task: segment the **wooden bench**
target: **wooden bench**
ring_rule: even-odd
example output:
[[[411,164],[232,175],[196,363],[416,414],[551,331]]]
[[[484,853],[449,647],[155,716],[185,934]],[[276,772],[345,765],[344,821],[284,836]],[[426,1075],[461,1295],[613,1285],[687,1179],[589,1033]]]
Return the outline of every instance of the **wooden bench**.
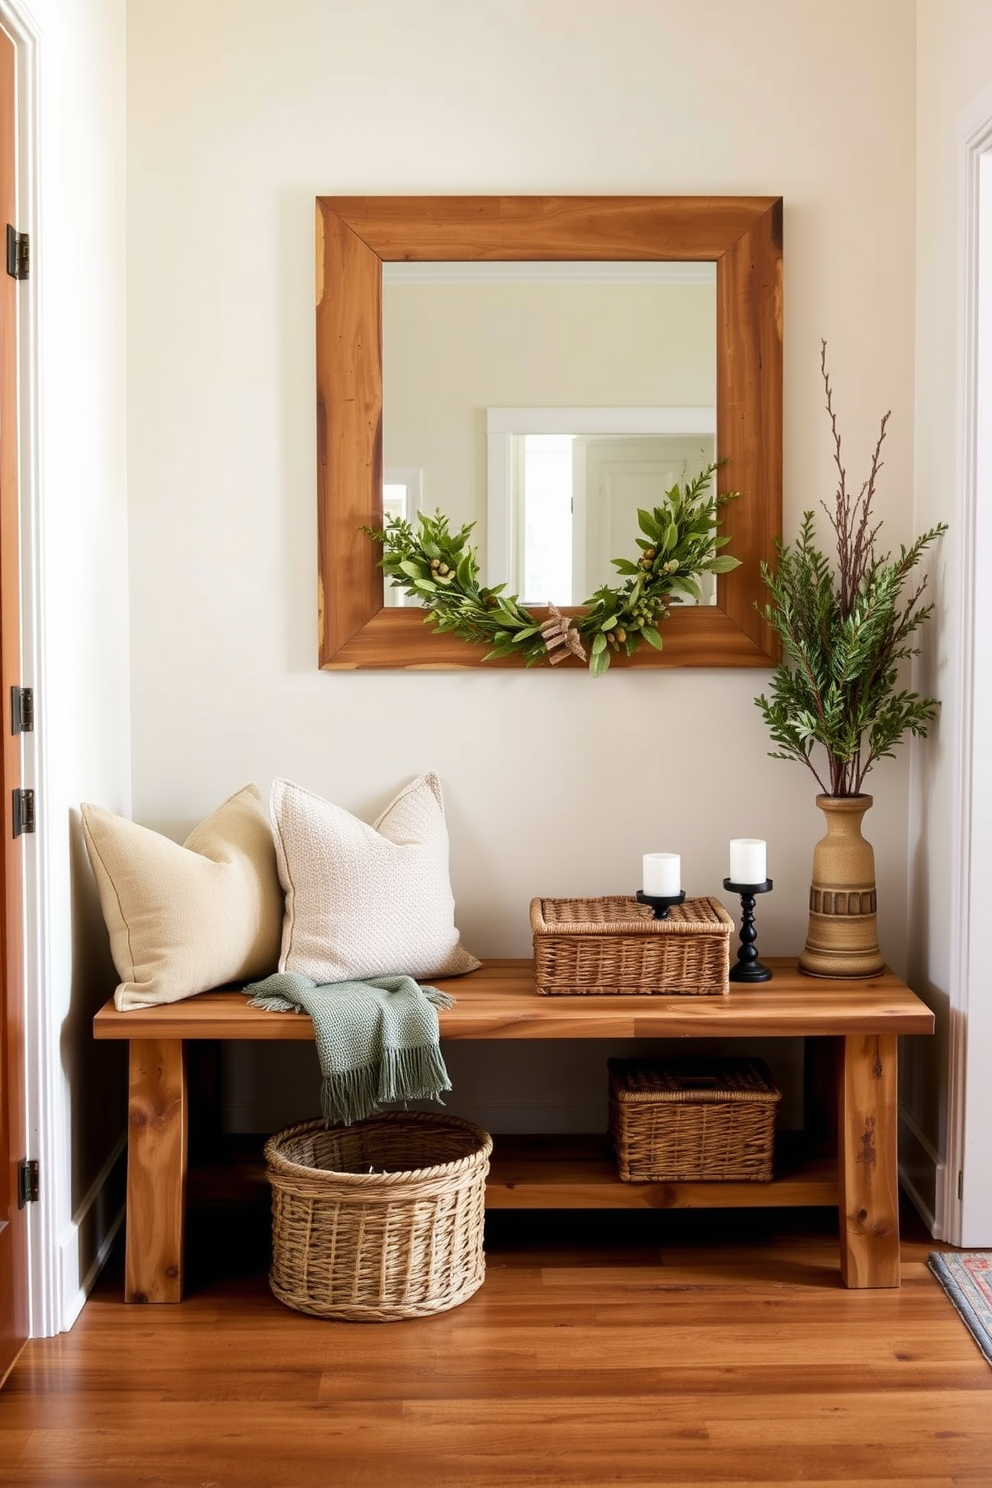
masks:
[[[897,1036],[933,1033],[934,1013],[890,972],[868,981],[833,981],[802,976],[793,961],[764,958],[774,972],[772,981],[752,986],[733,985],[728,996],[547,997],[536,994],[530,960],[495,960],[465,977],[436,983],[458,998],[454,1008],[440,1014],[442,1039],[708,1039],[803,1038],[808,1040],[807,1117],[810,1128],[834,1134],[833,1155],[808,1155],[778,1164],[771,1183],[622,1183],[601,1138],[497,1140],[487,1190],[487,1206],[519,1208],[802,1206],[829,1205],[839,1208],[841,1278],[849,1288],[899,1286],[897,1143]],[[309,1017],[253,1010],[241,991],[207,992],[179,1003],[119,1013],[110,1000],[94,1017],[94,1037],[129,1042],[129,1138],[126,1225],[126,1299],[133,1302],[177,1302],[182,1298],[189,1108],[187,1053],[192,1040],[310,1040],[314,1035]]]

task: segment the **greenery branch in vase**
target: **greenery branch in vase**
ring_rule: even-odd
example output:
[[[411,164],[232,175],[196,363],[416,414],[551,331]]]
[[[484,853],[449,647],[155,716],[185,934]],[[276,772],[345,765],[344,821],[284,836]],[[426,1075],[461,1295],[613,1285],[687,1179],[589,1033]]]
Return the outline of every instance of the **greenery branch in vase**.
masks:
[[[710,484],[720,462],[709,464],[691,481],[671,487],[659,507],[638,511],[638,557],[611,560],[623,580],[617,587],[600,586],[579,614],[566,616],[552,603],[548,619],[540,619],[514,595],[506,595],[506,585],[482,586],[476,552],[468,543],[474,523],[452,532],[444,514],[418,514],[416,526],[403,518],[389,517],[383,530],[365,529],[384,549],[379,565],[393,584],[425,606],[425,621],[437,630],[491,647],[484,660],[519,655],[528,666],[544,661],[554,664],[570,654],[588,663],[592,676],[606,672],[614,655],[632,655],[642,642],[660,650],[663,644],[658,628],[673,604],[701,598],[700,576],[705,573],[726,573],[739,565],[739,560],[718,551],[730,540],[717,534],[720,508],[739,493],[711,494]]]
[[[755,698],[776,747],[771,757],[801,761],[821,787],[816,801],[827,821],[827,834],[814,849],[809,932],[799,967],[816,976],[872,976],[884,968],[877,941],[874,859],[871,847],[861,836],[861,820],[874,798],[862,792],[866,775],[881,758],[890,757],[907,734],[925,737],[939,702],[900,685],[903,664],[920,652],[913,635],[932,613],[935,605],[923,602],[928,578],[914,575],[928,547],[947,530],[941,522],[892,554],[877,551],[880,525],[872,513],[889,413],[882,417],[867,479],[856,496],[849,489],[823,342],[821,346],[821,367],[838,481],[832,509],[822,503],[834,535],[834,561],[816,544],[813,511],[805,511],[796,542],[779,545],[777,566],[762,565],[762,575],[771,597],[763,613],[782,643],[783,656],[771,679],[770,695]]]

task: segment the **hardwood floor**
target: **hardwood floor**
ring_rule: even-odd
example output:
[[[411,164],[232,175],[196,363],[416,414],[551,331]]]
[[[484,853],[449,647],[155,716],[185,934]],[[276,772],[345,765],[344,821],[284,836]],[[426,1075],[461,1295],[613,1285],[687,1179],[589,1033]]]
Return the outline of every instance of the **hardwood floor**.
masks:
[[[829,1211],[495,1212],[487,1218],[487,1279],[480,1293],[446,1315],[392,1324],[350,1324],[307,1319],[273,1300],[266,1283],[267,1214],[240,1206],[191,1213],[188,1299],[178,1306],[124,1306],[120,1265],[108,1267],[71,1334],[29,1343],[0,1397],[0,1485],[71,1488],[458,1488],[656,1488],[660,1485],[894,1484],[925,1488],[992,1485],[992,1371],[925,1264],[933,1243],[911,1209],[903,1217],[902,1286],[897,1290],[845,1291],[839,1280],[835,1216]]]

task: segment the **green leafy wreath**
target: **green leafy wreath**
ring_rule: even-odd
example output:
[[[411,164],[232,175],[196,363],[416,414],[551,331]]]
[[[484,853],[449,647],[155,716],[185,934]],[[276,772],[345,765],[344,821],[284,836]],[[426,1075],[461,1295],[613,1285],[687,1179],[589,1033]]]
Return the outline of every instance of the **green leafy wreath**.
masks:
[[[620,558],[611,560],[624,580],[618,587],[600,586],[579,615],[565,616],[552,604],[548,620],[538,620],[503,583],[492,588],[480,585],[476,550],[467,544],[474,522],[452,533],[445,515],[418,513],[416,530],[408,520],[389,516],[383,529],[363,528],[384,550],[379,566],[395,587],[421,602],[426,610],[425,621],[438,631],[491,646],[484,661],[519,654],[528,666],[547,660],[555,664],[569,653],[587,662],[593,677],[607,671],[613,653],[631,655],[643,641],[659,651],[663,643],[658,628],[674,603],[701,598],[700,576],[704,573],[726,573],[739,566],[740,560],[718,552],[731,539],[717,534],[720,508],[740,493],[711,494],[708,489],[720,462],[713,462],[689,482],[668,489],[663,503],[650,511],[638,509],[640,555],[636,561]]]

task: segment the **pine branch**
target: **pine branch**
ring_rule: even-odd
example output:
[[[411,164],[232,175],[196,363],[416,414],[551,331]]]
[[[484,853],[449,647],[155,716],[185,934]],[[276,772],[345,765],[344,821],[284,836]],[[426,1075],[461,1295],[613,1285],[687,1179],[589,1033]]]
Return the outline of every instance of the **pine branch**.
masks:
[[[889,414],[882,417],[867,476],[856,497],[850,496],[824,342],[821,346],[821,368],[838,482],[832,508],[821,502],[834,536],[834,565],[816,545],[813,511],[805,512],[794,545],[779,544],[777,568],[760,570],[771,597],[762,612],[782,642],[783,658],[772,679],[771,696],[755,698],[777,749],[772,757],[798,759],[812,772],[821,788],[833,795],[860,794],[866,776],[879,759],[890,756],[907,732],[923,737],[938,708],[937,701],[898,687],[900,666],[919,652],[909,639],[933,612],[933,603],[922,603],[927,581],[925,574],[907,594],[903,592],[930,545],[946,531],[946,524],[938,523],[894,556],[875,552],[880,526],[872,514]],[[827,786],[812,757],[817,746],[825,752]]]

